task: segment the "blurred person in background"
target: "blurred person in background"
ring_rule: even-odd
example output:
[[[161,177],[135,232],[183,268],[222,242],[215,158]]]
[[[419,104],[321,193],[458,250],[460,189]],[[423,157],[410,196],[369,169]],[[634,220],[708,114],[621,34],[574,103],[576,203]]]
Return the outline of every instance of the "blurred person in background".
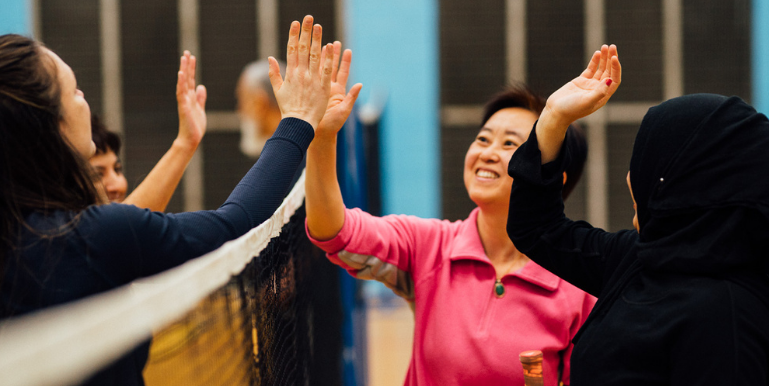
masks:
[[[339,70],[333,73],[331,101],[308,152],[306,189],[307,233],[311,240],[328,254],[328,258],[358,278],[379,280],[402,297],[414,301],[415,326],[412,356],[405,385],[522,385],[525,377],[516,355],[525,350],[541,350],[544,355],[545,385],[556,386],[560,380],[569,385],[571,341],[595,304],[595,299],[531,261],[512,244],[505,231],[512,178],[506,174],[508,159],[526,139],[546,102],[525,87],[513,88],[494,97],[486,107],[481,128],[467,152],[463,177],[469,196],[478,206],[465,221],[452,222],[398,215],[376,217],[360,210],[345,208],[336,174],[336,136],[350,112],[347,101],[361,89],[358,84],[345,96],[351,53],[345,50]],[[579,179],[587,152],[585,137],[577,128],[570,128],[566,141],[573,154],[570,171],[562,175],[571,189]],[[341,47],[335,47],[335,58]]]
[[[96,148],[96,152],[89,160],[89,162],[96,172],[99,178],[97,188],[102,189],[106,195],[109,202],[115,202],[120,203],[124,201],[126,197],[128,188],[128,183],[123,171],[123,166],[119,156],[121,148],[122,142],[119,136],[115,133],[108,130],[97,114],[92,114],[91,120],[92,138]]]
[[[185,98],[177,91],[177,100],[179,120],[178,134],[171,147],[151,171],[130,195],[126,197],[128,185],[119,156],[121,148],[121,138],[116,134],[109,131],[95,114],[91,118],[92,139],[96,147],[96,153],[88,160],[100,178],[98,185],[99,191],[104,191],[109,201],[134,205],[141,208],[147,208],[153,211],[164,211],[172,197],[185,171],[206,131],[206,116],[188,108]],[[192,59],[191,54],[185,50],[184,56],[191,67],[190,71],[195,72],[196,61]],[[179,72],[184,71],[180,66]]]
[[[281,119],[281,113],[271,85],[268,73],[269,69],[267,60],[260,60],[247,64],[242,71],[236,87],[237,111],[241,126],[241,133],[240,148],[243,154],[251,158],[259,157],[266,141],[271,137]],[[285,63],[278,61],[279,67],[282,73],[285,71]]]
[[[328,105],[332,57],[320,62],[322,28],[308,15],[302,23],[293,22],[289,34],[288,64],[284,81],[275,62],[270,73],[283,118],[273,136],[266,144],[259,160],[217,210],[167,214],[116,203],[103,205],[95,186],[88,161],[95,153],[90,124],[91,110],[70,67],[54,53],[36,41],[19,35],[0,35],[0,318],[14,317],[73,301],[122,286],[138,278],[153,275],[214,250],[227,241],[237,238],[269,218],[283,201],[295,172]],[[149,345],[140,345],[85,381],[90,385],[143,385],[142,371],[147,359]],[[196,122],[205,123],[206,88],[195,85],[195,58],[184,55],[177,78],[177,96]]]

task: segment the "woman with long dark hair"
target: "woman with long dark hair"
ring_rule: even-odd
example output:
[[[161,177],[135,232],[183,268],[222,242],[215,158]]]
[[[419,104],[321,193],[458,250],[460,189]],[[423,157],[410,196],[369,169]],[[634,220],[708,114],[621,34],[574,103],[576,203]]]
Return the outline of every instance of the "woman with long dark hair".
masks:
[[[528,140],[511,159],[508,171],[515,181],[511,192],[507,231],[514,243],[539,264],[580,288],[598,297],[598,303],[576,338],[572,359],[572,385],[768,385],[769,377],[769,227],[769,120],[740,99],[710,94],[697,94],[674,98],[649,109],[642,122],[635,141],[627,181],[636,208],[635,229],[612,233],[567,219],[562,211],[560,174],[570,153],[562,144],[567,124],[600,109],[617,89],[622,75],[616,47],[602,46],[583,73],[550,96],[546,108]]]
[[[284,82],[278,70],[271,69],[283,118],[276,132],[268,142],[260,159],[241,181],[224,204],[218,210],[166,215],[122,204],[94,205],[99,202],[86,160],[94,153],[90,124],[90,110],[82,92],[78,90],[72,70],[55,54],[37,42],[18,35],[0,35],[0,242],[0,317],[15,316],[81,298],[126,284],[137,278],[154,274],[206,253],[243,234],[268,218],[282,201],[328,104],[331,56],[321,62],[321,30],[308,15],[303,23],[293,22],[289,33],[287,73]],[[147,355],[147,346],[142,346],[91,378],[90,384],[143,385],[141,374]],[[181,71],[183,94],[195,98],[195,79]],[[203,107],[197,106],[198,113],[204,114]]]

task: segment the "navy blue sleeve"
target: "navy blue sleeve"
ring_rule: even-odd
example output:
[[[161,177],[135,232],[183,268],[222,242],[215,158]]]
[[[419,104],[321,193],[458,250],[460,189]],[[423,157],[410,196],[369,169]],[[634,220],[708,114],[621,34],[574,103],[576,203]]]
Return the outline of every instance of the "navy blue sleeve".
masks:
[[[536,134],[536,130],[532,130],[529,139],[515,151],[508,166],[508,173],[514,180],[511,192],[507,229],[509,236],[517,248],[538,264],[579,288],[598,297],[606,280],[611,276],[619,261],[635,243],[638,234],[634,231],[611,233],[595,228],[583,221],[572,221],[565,217],[562,196],[563,173],[569,159],[568,151],[564,145],[556,161],[542,165]]]
[[[89,264],[116,285],[129,282],[137,278],[157,273],[214,250],[227,241],[237,238],[268,219],[282,202],[291,186],[294,175],[301,162],[314,135],[311,125],[299,119],[289,118],[282,120],[273,136],[268,140],[258,161],[235,188],[227,200],[217,210],[192,212],[176,214],[165,214],[127,205],[115,204],[91,207],[84,214],[78,231],[85,240]]]

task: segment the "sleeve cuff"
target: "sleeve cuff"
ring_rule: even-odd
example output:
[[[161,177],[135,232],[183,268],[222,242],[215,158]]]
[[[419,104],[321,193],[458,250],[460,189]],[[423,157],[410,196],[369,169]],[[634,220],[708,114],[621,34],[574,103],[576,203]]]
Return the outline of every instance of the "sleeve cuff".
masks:
[[[314,130],[310,124],[303,120],[296,118],[283,118],[281,121],[271,139],[282,138],[290,141],[294,143],[302,149],[306,150],[314,137]]]
[[[353,220],[349,210],[345,208],[345,220],[342,228],[336,236],[328,240],[319,240],[312,237],[309,230],[306,218],[305,221],[305,230],[308,238],[312,243],[320,248],[328,254],[335,254],[343,250],[349,243],[352,237],[352,222]]]
[[[546,186],[557,183],[562,184],[564,180],[562,176],[569,159],[568,149],[565,140],[562,146],[558,156],[555,160],[544,165],[541,164],[541,153],[538,146],[538,142],[536,134],[536,122],[528,140],[517,149],[510,160],[508,167],[508,173],[515,181],[521,181],[538,186]]]

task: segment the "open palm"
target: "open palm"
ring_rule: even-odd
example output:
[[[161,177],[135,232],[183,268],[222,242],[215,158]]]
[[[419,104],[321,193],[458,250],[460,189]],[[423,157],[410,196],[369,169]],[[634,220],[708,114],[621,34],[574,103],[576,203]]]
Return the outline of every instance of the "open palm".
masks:
[[[333,55],[333,61],[332,74],[329,99],[326,111],[318,127],[319,132],[326,134],[335,135],[341,128],[349,116],[362,86],[361,84],[357,84],[352,87],[349,93],[346,93],[346,85],[349,77],[349,73],[352,57],[352,53],[348,48],[341,56],[341,64],[339,64],[339,59],[341,51],[341,43],[337,41],[333,46],[333,53],[323,50],[322,57],[329,55]]]
[[[616,45],[607,46],[603,45],[601,50],[594,53],[588,66],[581,75],[575,78],[552,94],[548,99],[547,104],[548,109],[565,121],[571,122],[589,115],[603,106],[618,88],[621,81],[621,66],[619,62]]]
[[[207,123],[207,119],[205,109],[205,105],[207,97],[207,92],[204,86],[200,85],[196,87],[195,82],[196,60],[195,56],[190,55],[190,51],[185,51],[180,60],[180,65],[177,82],[177,90],[176,92],[179,118],[179,133],[177,137],[191,145],[197,146],[200,142],[205,134]]]

